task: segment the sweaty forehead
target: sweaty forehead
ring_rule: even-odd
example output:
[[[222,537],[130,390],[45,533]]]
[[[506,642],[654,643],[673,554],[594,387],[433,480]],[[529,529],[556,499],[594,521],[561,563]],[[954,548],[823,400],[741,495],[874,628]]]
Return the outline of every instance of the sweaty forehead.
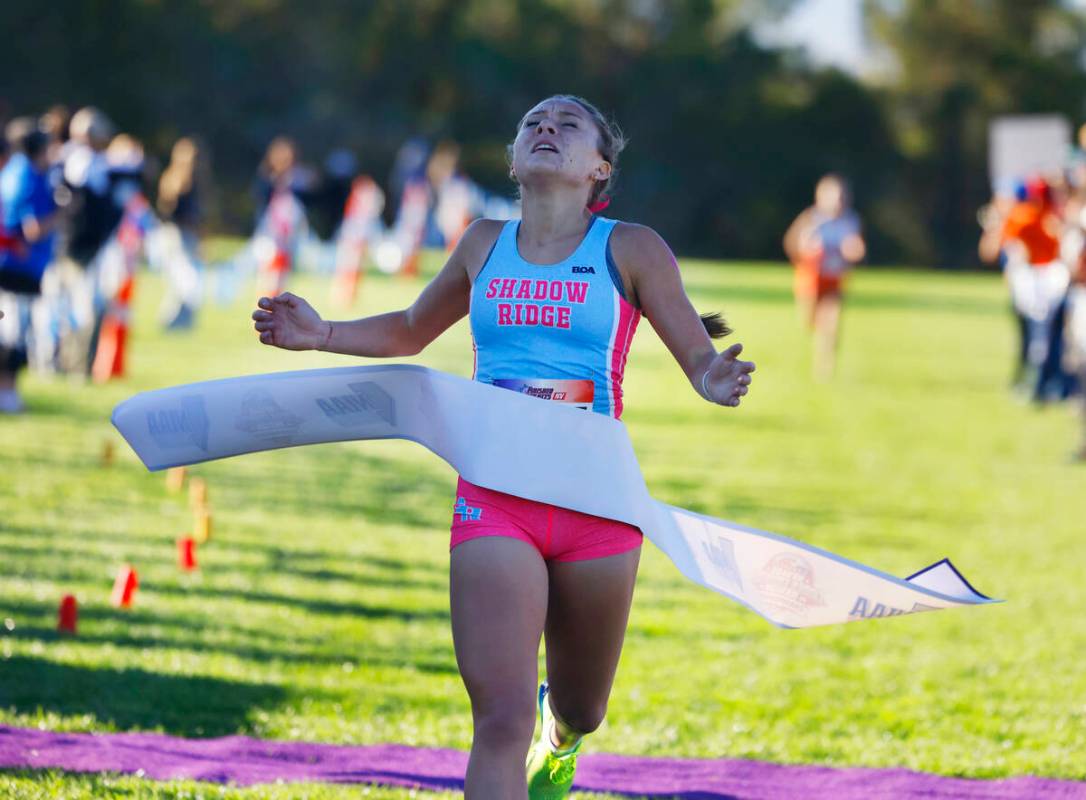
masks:
[[[548,100],[538,104],[529,111],[522,119],[526,119],[533,115],[545,114],[550,113],[550,114],[574,116],[581,119],[585,119],[586,115],[583,108],[575,102],[563,100]]]

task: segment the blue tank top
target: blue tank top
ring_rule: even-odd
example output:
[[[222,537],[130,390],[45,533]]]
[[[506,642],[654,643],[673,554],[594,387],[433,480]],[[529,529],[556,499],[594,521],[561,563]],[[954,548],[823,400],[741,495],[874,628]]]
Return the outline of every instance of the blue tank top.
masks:
[[[474,379],[554,401],[572,403],[618,419],[622,410],[622,381],[629,349],[641,312],[626,300],[617,268],[610,257],[608,241],[617,221],[594,216],[581,243],[569,257],[555,264],[540,265],[527,262],[520,255],[516,244],[520,221],[507,221],[472,287],[469,315],[475,353]]]

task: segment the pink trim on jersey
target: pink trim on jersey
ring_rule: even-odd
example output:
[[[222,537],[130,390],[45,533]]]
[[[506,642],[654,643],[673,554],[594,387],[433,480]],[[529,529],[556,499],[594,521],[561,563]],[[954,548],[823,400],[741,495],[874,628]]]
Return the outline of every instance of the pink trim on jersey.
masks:
[[[640,311],[622,297],[617,295],[619,310],[619,319],[615,329],[614,337],[610,343],[609,350],[611,357],[611,394],[613,399],[614,419],[620,419],[623,407],[621,385],[629,351],[633,336],[640,318]]]

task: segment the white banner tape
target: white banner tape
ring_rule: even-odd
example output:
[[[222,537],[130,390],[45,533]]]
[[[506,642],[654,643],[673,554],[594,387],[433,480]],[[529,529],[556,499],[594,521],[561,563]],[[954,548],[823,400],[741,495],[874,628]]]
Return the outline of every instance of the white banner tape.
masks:
[[[142,393],[116,406],[111,420],[149,469],[154,470],[271,449],[336,441],[399,438],[417,442],[444,459],[467,480],[487,488],[638,526],[690,580],[727,595],[780,627],[806,627],[996,602],[975,591],[946,559],[903,580],[804,543],[660,503],[649,495],[624,424],[606,417],[417,366],[389,365],[325,369],[231,378]]]

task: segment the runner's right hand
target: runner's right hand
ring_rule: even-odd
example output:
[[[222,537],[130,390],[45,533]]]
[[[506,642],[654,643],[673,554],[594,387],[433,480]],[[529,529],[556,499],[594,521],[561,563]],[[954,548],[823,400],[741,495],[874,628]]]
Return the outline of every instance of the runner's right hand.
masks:
[[[285,292],[273,298],[261,297],[257,304],[259,308],[252,313],[252,318],[255,322],[254,327],[259,333],[259,340],[264,344],[295,351],[317,349],[327,341],[330,324],[324,321],[307,301],[289,292]]]

